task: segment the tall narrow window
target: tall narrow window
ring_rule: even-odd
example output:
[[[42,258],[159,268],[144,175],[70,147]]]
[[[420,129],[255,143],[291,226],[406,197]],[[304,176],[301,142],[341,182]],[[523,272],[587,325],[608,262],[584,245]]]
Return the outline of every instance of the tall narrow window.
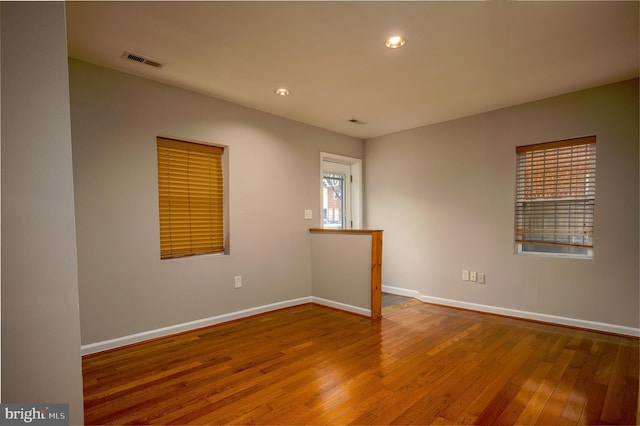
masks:
[[[518,253],[531,252],[592,256],[593,250],[596,156],[596,136],[525,146],[516,147],[517,163],[515,221],[515,239]]]
[[[347,207],[347,179],[350,179],[350,173],[347,169],[346,173],[324,171],[323,176],[323,228],[344,229],[348,228],[346,205]]]
[[[158,182],[160,230],[160,251],[161,259],[224,252],[224,223],[222,158],[225,148],[161,138],[157,138]]]

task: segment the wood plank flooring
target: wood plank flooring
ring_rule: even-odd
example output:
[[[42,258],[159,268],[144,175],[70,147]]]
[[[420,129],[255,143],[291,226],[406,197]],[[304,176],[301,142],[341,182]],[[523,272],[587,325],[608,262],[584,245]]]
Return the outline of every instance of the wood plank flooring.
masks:
[[[534,424],[636,424],[638,418],[639,356],[637,339],[594,333],[419,303],[391,313],[376,321],[314,305],[303,305],[98,354],[83,357],[85,424],[476,424],[489,425]]]
[[[387,293],[382,293],[382,307],[381,311],[382,315],[388,315],[399,310],[402,310],[413,305],[423,303],[418,300],[414,298],[395,295]]]

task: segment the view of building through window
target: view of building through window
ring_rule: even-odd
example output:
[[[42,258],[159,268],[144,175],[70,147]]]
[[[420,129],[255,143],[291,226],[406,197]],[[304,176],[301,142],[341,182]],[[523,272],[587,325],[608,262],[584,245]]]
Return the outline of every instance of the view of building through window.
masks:
[[[345,211],[344,206],[345,184],[346,175],[342,174],[330,172],[323,172],[323,228],[345,229]]]
[[[322,228],[331,229],[359,229],[362,225],[362,160],[355,158],[323,152],[320,156],[320,165],[321,213],[320,217]]]

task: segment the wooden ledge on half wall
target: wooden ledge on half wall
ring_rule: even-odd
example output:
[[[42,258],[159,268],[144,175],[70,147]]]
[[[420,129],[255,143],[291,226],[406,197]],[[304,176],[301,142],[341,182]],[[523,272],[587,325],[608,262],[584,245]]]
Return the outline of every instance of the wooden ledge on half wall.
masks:
[[[313,233],[346,233],[367,234],[371,234],[375,232],[384,232],[381,230],[355,229],[341,229],[319,228],[310,228],[309,231]]]

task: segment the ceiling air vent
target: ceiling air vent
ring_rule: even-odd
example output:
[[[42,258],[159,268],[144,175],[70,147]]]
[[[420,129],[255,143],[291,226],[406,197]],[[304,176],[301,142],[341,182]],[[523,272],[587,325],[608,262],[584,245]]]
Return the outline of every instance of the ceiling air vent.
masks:
[[[363,125],[366,124],[366,123],[360,120],[354,118],[347,120],[352,123],[357,124]]]
[[[154,60],[126,51],[123,54],[123,58],[134,61],[142,63],[158,68],[162,67],[162,64]]]

